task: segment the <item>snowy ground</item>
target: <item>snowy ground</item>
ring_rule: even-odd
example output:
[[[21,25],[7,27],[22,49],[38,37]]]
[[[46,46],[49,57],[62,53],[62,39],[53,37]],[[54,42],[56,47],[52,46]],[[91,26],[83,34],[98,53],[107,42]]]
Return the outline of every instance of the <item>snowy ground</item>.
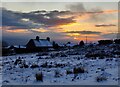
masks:
[[[23,84],[28,85],[26,84],[33,85],[31,84],[38,85],[38,84],[41,85],[77,85],[118,85],[118,80],[119,82],[120,78],[118,78],[118,62],[120,62],[119,58],[118,57],[114,58],[106,58],[108,57],[101,59],[97,58],[95,59],[87,58],[86,59],[84,51],[82,54],[70,55],[64,56],[66,55],[60,56],[51,56],[51,54],[63,53],[65,54],[68,52],[64,51],[57,51],[53,52],[49,52],[48,56],[47,54],[43,56],[41,55],[37,56],[36,57],[37,53],[25,54],[9,56],[4,56],[3,58],[3,62],[0,66],[4,67],[2,69],[2,84],[6,84],[19,85]],[[76,67],[83,67],[85,72],[83,73],[73,74],[75,73],[67,74],[66,71],[70,71],[73,72],[73,69]],[[42,72],[43,74],[43,82],[41,81],[36,81],[36,79],[35,74],[39,72]],[[107,78],[107,80],[99,81],[95,80],[97,79],[95,78],[99,76],[102,76],[106,78]],[[19,57],[22,61],[22,63],[16,64],[15,63],[16,59],[18,59]],[[22,65],[23,64],[29,65],[28,66],[28,68],[21,67]],[[34,64],[39,65],[35,68],[31,68],[32,65],[36,65]],[[58,73],[57,76],[55,76],[55,71],[59,72]],[[73,52],[76,50],[72,50]],[[1,59],[0,62],[2,61]],[[1,72],[0,74],[1,76]]]

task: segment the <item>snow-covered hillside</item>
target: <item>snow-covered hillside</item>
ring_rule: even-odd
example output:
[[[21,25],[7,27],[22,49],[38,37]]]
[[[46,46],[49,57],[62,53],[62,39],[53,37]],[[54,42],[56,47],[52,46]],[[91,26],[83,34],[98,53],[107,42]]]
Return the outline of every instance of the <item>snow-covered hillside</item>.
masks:
[[[118,64],[120,61],[120,55],[118,54],[117,54],[119,50],[115,47],[113,46],[104,46],[100,47],[98,46],[94,46],[92,47],[76,48],[68,50],[62,51],[55,51],[44,53],[37,53],[23,54],[8,56],[4,56],[3,58],[3,62],[0,66],[4,67],[2,69],[2,83],[5,84],[10,84],[14,85],[23,84],[28,85],[26,84],[32,85],[30,84],[39,85],[37,84],[42,85],[67,85],[118,85],[118,82],[120,79],[118,76]],[[38,81],[36,79],[36,73],[39,74],[43,73],[42,74],[42,80]]]

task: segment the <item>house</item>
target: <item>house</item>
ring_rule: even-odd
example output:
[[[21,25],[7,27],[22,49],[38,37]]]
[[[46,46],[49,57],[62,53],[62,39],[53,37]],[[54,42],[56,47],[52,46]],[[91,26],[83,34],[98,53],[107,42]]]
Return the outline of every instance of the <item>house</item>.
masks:
[[[15,52],[18,53],[27,53],[26,46],[22,45],[14,45]]]
[[[116,39],[114,40],[115,44],[120,44],[120,39]]]
[[[13,55],[17,53],[26,53],[27,52],[26,47],[27,46],[19,45],[10,45],[12,46],[7,46],[3,48],[3,55]]]
[[[100,40],[98,41],[99,45],[104,45],[113,44],[113,40]]]
[[[44,51],[48,51],[49,49],[53,48],[53,46],[51,42],[50,43],[50,38],[48,37],[45,39],[39,39],[39,36],[36,36],[36,39],[33,39],[29,40],[29,41],[26,46],[29,51],[32,52]]]

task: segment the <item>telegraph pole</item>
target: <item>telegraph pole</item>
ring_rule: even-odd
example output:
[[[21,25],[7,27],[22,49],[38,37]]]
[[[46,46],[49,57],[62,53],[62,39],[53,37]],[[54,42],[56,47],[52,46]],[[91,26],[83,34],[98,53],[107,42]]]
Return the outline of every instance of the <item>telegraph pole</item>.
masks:
[[[87,35],[86,37],[86,45],[87,43]]]

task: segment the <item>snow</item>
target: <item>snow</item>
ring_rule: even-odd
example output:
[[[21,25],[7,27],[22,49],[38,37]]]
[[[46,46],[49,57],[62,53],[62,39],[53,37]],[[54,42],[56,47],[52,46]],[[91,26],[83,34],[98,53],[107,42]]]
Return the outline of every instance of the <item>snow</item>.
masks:
[[[15,45],[12,47],[19,48],[26,48],[26,46],[20,45]],[[6,46],[8,47],[4,47],[7,49],[8,49],[12,46]]]
[[[26,46],[18,45],[19,46],[15,45],[13,46],[16,48],[26,48]]]
[[[38,47],[52,47],[52,44],[47,40],[42,39],[44,40],[42,40],[41,38],[39,41],[35,40],[33,40],[37,48]]]
[[[20,54],[9,56],[5,56],[1,59],[3,59],[3,64],[0,66],[3,66],[2,71],[2,84],[6,84],[19,85],[23,84],[24,85],[62,85],[60,84],[65,85],[118,85],[118,82],[120,79],[118,76],[118,62],[120,62],[119,54],[118,56],[117,54],[117,59],[115,55],[110,58],[111,57],[106,57],[102,59],[101,59],[98,57],[94,59],[85,57],[85,56],[87,49],[85,48],[81,48],[79,49],[73,49],[62,51],[54,51],[48,52],[48,55],[40,56],[35,56],[39,53]],[[67,69],[68,70],[73,72],[73,69],[76,67],[83,67],[85,71],[84,73],[80,73],[76,74],[72,73],[73,74],[66,74]],[[36,81],[35,74],[39,72],[42,72],[43,74],[43,82],[39,81]],[[99,82],[96,81],[96,77],[99,77],[97,76],[102,76],[106,78],[107,78],[107,80]],[[98,48],[108,52],[110,55],[111,49],[110,51],[109,47],[96,47]],[[23,63],[15,65],[16,58],[17,59],[21,58],[22,62]],[[25,64],[29,66],[28,68],[21,68],[19,67],[23,64]],[[40,67],[35,68],[31,68],[31,65],[35,64],[39,66]],[[58,71],[59,73],[59,77],[55,77],[55,71]],[[51,57],[51,54],[56,54],[56,53],[60,54],[54,57]],[[66,54],[68,56],[59,56],[62,54]],[[78,54],[73,55],[73,54],[74,52],[78,52]],[[95,48],[94,50],[96,53],[96,49]],[[46,62],[48,64],[45,66]],[[100,51],[98,50],[97,50],[98,53]],[[90,51],[91,48],[89,48]],[[69,55],[67,54],[68,52],[69,54]],[[93,51],[93,47],[92,49]],[[70,55],[71,53],[72,55]]]

